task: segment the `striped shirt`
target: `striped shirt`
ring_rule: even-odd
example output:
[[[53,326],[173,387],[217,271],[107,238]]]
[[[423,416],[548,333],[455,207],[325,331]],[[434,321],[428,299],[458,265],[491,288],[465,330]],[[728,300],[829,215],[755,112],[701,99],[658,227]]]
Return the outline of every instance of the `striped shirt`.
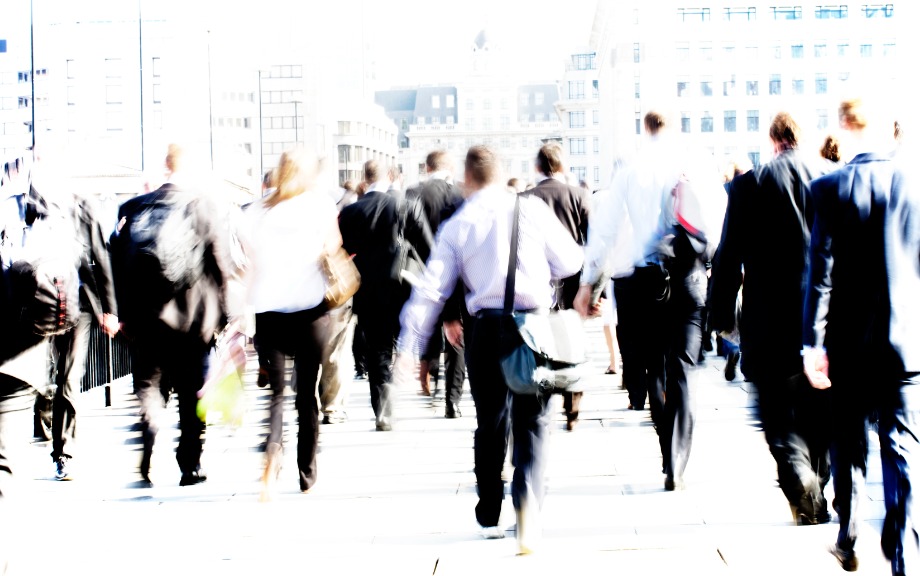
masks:
[[[402,329],[398,343],[398,350],[419,355],[426,346],[445,301],[451,294],[458,280],[462,280],[467,290],[466,303],[468,311],[474,315],[484,309],[503,309],[515,196],[499,186],[490,186],[471,195],[456,214],[442,224],[423,279],[415,288],[401,315]],[[548,309],[552,305],[553,292],[551,280],[569,277],[580,271],[583,261],[583,252],[546,204],[538,198],[521,197],[518,257],[515,280],[514,310]]]

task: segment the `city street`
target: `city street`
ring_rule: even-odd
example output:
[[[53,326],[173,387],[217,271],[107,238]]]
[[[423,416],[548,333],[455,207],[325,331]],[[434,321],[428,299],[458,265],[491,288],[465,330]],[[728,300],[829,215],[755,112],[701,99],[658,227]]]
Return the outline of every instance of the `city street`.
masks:
[[[102,389],[83,394],[79,425],[79,450],[72,482],[55,481],[47,442],[31,445],[25,465],[25,506],[15,512],[20,537],[9,572],[15,576],[61,572],[100,575],[378,574],[382,575],[601,574],[839,574],[843,571],[826,549],[835,539],[837,519],[824,526],[796,527],[775,479],[775,467],[759,429],[748,384],[723,380],[723,359],[710,355],[696,374],[697,420],[685,491],[665,492],[656,435],[647,412],[629,412],[619,376],[604,375],[607,358],[599,319],[588,323],[593,349],[591,378],[582,406],[582,420],[573,432],[565,432],[560,398],[554,398],[542,547],[532,556],[517,557],[513,529],[504,540],[482,540],[473,513],[476,497],[473,467],[474,407],[467,388],[461,405],[462,419],[444,419],[442,407],[409,386],[399,389],[394,431],[375,432],[367,381],[348,382],[347,423],[321,426],[318,483],[308,495],[299,493],[296,473],[293,396],[289,397],[285,460],[275,501],[260,504],[261,447],[267,428],[267,390],[255,387],[255,359],[251,356],[246,381],[248,412],[240,430],[210,427],[202,461],[210,479],[202,485],[180,488],[174,453],[178,430],[169,426],[161,432],[153,457],[152,488],[137,488],[140,438],[130,380],[113,385],[113,406],[105,407]],[[868,518],[857,546],[861,574],[886,574],[889,570],[878,545],[883,506],[877,440],[871,440],[868,500],[862,508]],[[506,500],[501,526],[512,528],[514,517],[510,496]]]

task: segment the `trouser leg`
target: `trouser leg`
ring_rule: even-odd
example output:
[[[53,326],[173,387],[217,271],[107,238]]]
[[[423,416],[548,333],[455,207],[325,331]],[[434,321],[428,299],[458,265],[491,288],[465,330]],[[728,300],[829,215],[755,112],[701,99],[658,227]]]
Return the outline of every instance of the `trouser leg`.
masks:
[[[831,455],[835,502],[839,518],[839,527],[837,541],[838,546],[846,550],[853,550],[858,536],[858,526],[860,518],[859,507],[865,485],[868,453],[867,425],[870,408],[868,399],[854,393],[853,388],[865,382],[846,384],[835,379],[832,391],[832,409],[834,416]]]
[[[178,400],[180,436],[176,454],[177,462],[181,471],[186,474],[199,470],[205,429],[205,425],[197,413],[198,393],[204,385],[206,359],[208,348],[196,335],[181,334],[176,337],[176,348],[173,352],[175,358],[178,362],[170,363],[170,378],[174,383]]]
[[[299,475],[299,483],[301,491],[310,490],[316,481],[317,473],[316,458],[319,434],[319,405],[317,399],[316,384],[309,386],[308,382],[316,383],[325,336],[331,328],[332,319],[327,316],[321,316],[301,328],[305,333],[297,348],[295,360],[295,369],[304,377],[297,392],[296,405],[298,416],[298,433],[297,456]]]
[[[677,479],[682,478],[689,458],[695,421],[695,400],[692,393],[691,371],[699,354],[701,343],[700,308],[694,307],[689,313],[682,312],[673,326],[672,342],[667,363],[666,384],[665,419],[671,426],[668,449],[671,457],[664,459],[670,463],[670,469],[665,470],[665,474],[670,474]]]
[[[461,400],[466,372],[466,366],[464,350],[462,346],[458,348],[449,343],[445,343],[445,395],[447,402],[456,407]]]
[[[350,305],[346,305],[328,312],[329,336],[323,345],[321,373],[319,383],[319,393],[322,410],[324,414],[333,414],[341,410],[344,403],[345,389],[342,385],[340,361],[352,315]]]
[[[393,319],[381,314],[363,319],[362,324],[367,345],[367,357],[368,377],[371,393],[372,406],[377,420],[388,419],[392,414],[393,409],[391,396],[392,386],[391,369],[394,346],[394,336]]]
[[[645,356],[644,352],[646,343],[642,342],[642,324],[647,320],[642,317],[642,302],[637,280],[633,277],[614,280],[614,290],[618,306],[618,317],[619,323],[617,328],[623,367],[622,381],[627,391],[630,404],[637,409],[644,408],[646,400],[647,390],[645,367]]]
[[[550,395],[520,395],[514,394],[512,399],[511,416],[513,444],[512,462],[514,466],[514,471],[511,488],[512,498],[515,509],[520,510],[529,505],[535,505],[537,510],[541,510],[545,491],[545,450],[548,437],[548,428],[550,417],[548,408]]]
[[[58,368],[56,376],[56,388],[52,408],[52,460],[61,456],[74,457],[74,442],[76,434],[77,400],[84,372],[92,322],[92,315],[84,313],[71,331],[54,340],[58,351]]]

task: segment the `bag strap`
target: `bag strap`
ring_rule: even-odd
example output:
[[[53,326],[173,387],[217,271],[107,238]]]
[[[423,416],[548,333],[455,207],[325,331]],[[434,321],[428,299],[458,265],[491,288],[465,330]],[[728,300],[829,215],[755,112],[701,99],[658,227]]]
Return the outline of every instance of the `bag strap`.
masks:
[[[505,290],[504,305],[503,310],[505,315],[509,315],[513,313],[513,305],[515,290],[515,282],[518,254],[518,242],[520,211],[520,196],[516,195],[513,215],[510,246],[510,250]]]

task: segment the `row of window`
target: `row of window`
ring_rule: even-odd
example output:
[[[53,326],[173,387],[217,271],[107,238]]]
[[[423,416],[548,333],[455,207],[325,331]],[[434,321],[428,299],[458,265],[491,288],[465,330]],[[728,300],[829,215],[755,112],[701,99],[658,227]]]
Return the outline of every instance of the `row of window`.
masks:
[[[455,96],[452,94],[448,94],[444,96],[444,108],[455,108]],[[432,95],[431,101],[431,105],[433,109],[441,109],[441,95]]]
[[[768,95],[783,95],[783,82],[781,74],[772,74],[768,83]],[[820,95],[827,94],[828,86],[828,78],[826,73],[816,73],[814,80],[814,94]],[[739,88],[733,75],[731,79],[722,81],[722,95],[729,97],[737,96]],[[806,81],[801,78],[793,78],[789,83],[791,95],[801,95],[805,94]],[[760,80],[748,80],[744,82],[745,96],[760,96]],[[676,84],[678,97],[686,97],[691,96],[691,82],[687,80],[679,80]],[[699,81],[699,96],[708,97],[713,96],[713,82],[709,80]],[[640,98],[640,87],[638,82],[635,82],[635,98]],[[849,77],[848,73],[843,72],[838,75],[840,80],[845,82]]]
[[[122,78],[124,67],[123,58],[105,58],[103,71],[106,78]],[[79,64],[77,60],[69,58],[66,62],[66,74],[68,79],[76,79],[79,73]],[[152,76],[156,78],[161,76],[161,57],[152,57],[150,60],[150,68]],[[136,63],[136,59],[132,62]]]
[[[695,58],[700,61],[713,61],[713,48],[710,42],[702,42],[696,49]],[[676,56],[678,61],[690,61],[690,42],[678,42],[676,46]],[[793,44],[788,47],[791,59],[804,59],[806,52],[804,44]],[[824,43],[814,43],[812,55],[816,58],[824,58],[828,56],[828,45]],[[736,59],[736,48],[734,44],[725,44],[722,48],[722,55],[725,60],[732,61]],[[880,45],[880,54],[884,57],[891,57],[895,55],[895,42],[887,42]],[[849,43],[836,43],[836,55],[841,58],[846,58],[851,56]],[[865,58],[872,57],[874,53],[873,44],[869,43],[859,44],[859,56]],[[745,59],[749,61],[758,59],[759,46],[749,46],[745,49]],[[785,51],[784,47],[779,44],[768,48],[775,59],[782,59]]]
[[[242,128],[249,129],[252,125],[252,121],[250,117],[242,118],[221,117],[217,118],[212,118],[212,125],[223,128]],[[263,129],[274,128],[293,128],[293,122],[288,123],[291,125],[282,125],[286,123],[282,120],[291,120],[291,117],[273,117],[269,118],[263,118]],[[302,119],[299,120],[300,127],[303,127]]]
[[[582,128],[586,127],[585,120],[586,122],[586,115],[585,111],[570,111],[568,115],[568,124],[570,128]],[[600,122],[600,114],[599,110],[591,110],[592,125],[597,126]]]
[[[387,140],[394,136],[391,133],[363,122],[355,122],[354,124],[350,121],[338,121],[338,135],[363,135],[367,137]]]
[[[774,6],[766,9],[767,17],[776,20],[801,20],[803,16],[803,6]],[[846,19],[849,14],[849,6],[844,4],[836,5],[819,5],[815,7],[814,19]],[[705,8],[677,8],[677,20],[684,22],[707,22],[712,20],[712,9]],[[757,7],[727,7],[722,10],[723,19],[727,21],[752,21],[757,19]],[[891,18],[893,14],[893,4],[860,4],[860,13],[866,18]]]
[[[568,99],[572,99],[577,100],[586,98],[585,87],[585,81],[582,80],[568,81]],[[591,81],[591,98],[595,99],[599,98],[599,85],[597,79]]]
[[[733,110],[727,110],[723,112],[722,125],[722,132],[730,133],[739,132],[737,112]],[[760,118],[761,114],[759,110],[746,110],[745,122],[746,132],[760,132]],[[714,133],[715,120],[712,114],[708,112],[702,112],[699,118],[699,133]],[[819,108],[816,112],[816,128],[822,130],[828,128],[828,110]],[[680,122],[681,133],[693,133],[691,113],[682,112]],[[636,134],[641,133],[642,118],[636,117]]]
[[[262,78],[303,78],[303,69],[301,65],[275,65],[266,70],[260,71]]]
[[[338,148],[338,162],[343,164],[352,162],[361,163],[368,159],[378,158],[383,152],[361,146],[356,146],[340,145]]]
[[[261,103],[265,104],[276,103],[280,104],[287,103],[299,103],[303,101],[303,92],[300,90],[266,90],[261,92]]]
[[[569,154],[575,156],[587,154],[586,148],[587,138],[580,137],[582,138],[569,138]],[[592,137],[593,145],[593,153],[597,155],[600,151],[599,137]]]
[[[545,94],[542,92],[534,93],[522,93],[520,96],[520,103],[522,106],[541,105],[545,104]],[[465,110],[470,111],[475,110],[475,100],[471,98],[466,98],[464,104]],[[481,101],[481,106],[483,110],[491,110],[493,107],[492,99],[486,98]],[[499,109],[504,110],[509,109],[509,103],[507,98],[501,98],[499,101]]]

